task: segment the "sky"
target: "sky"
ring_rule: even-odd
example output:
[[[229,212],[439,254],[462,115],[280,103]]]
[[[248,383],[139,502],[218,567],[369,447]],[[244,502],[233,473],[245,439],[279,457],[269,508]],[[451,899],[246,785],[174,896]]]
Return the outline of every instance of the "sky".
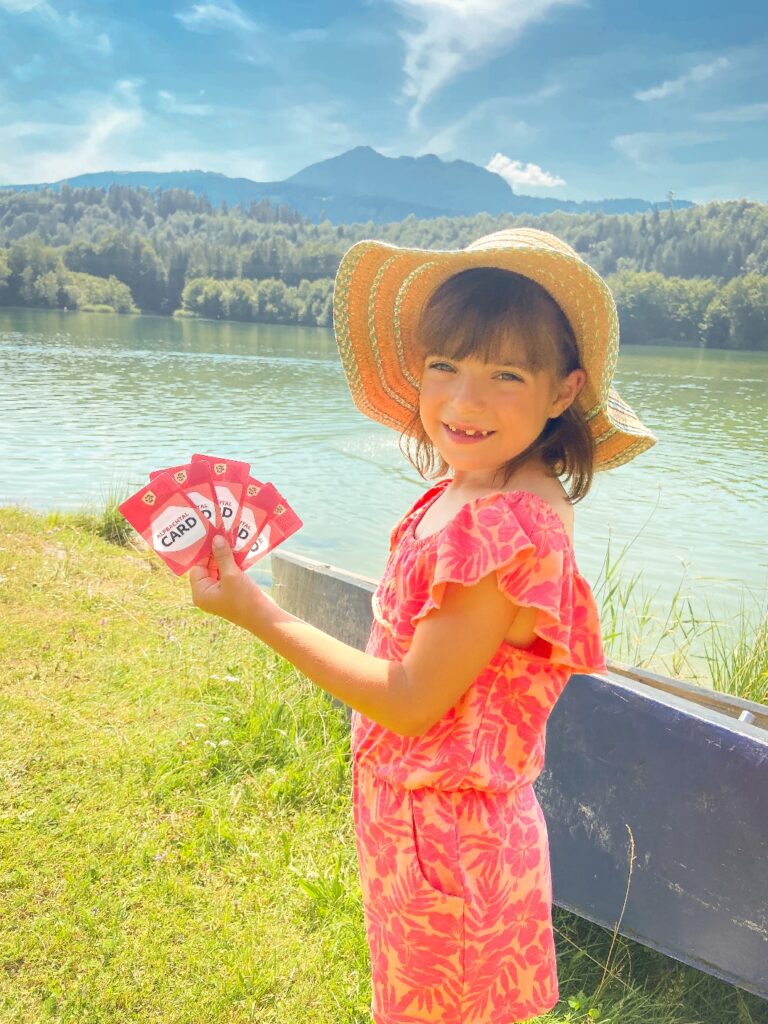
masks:
[[[0,0],[0,185],[58,181],[81,173],[111,170],[205,170],[261,181],[276,181],[358,145],[368,145],[388,156],[435,154],[445,160],[465,159],[500,174],[518,193],[578,200],[631,197],[659,201],[673,195],[696,202],[742,198],[768,202],[768,4],[763,0],[643,0],[300,0],[279,2],[103,0]]]

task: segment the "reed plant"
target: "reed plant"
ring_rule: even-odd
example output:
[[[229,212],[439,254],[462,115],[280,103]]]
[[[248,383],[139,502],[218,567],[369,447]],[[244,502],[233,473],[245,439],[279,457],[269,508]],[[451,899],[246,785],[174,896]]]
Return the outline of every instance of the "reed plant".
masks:
[[[716,615],[707,600],[693,598],[684,568],[670,598],[661,598],[659,586],[652,590],[646,585],[642,570],[627,571],[628,554],[636,538],[624,544],[616,555],[609,539],[599,572],[593,584],[593,592],[599,605],[605,650],[609,659],[629,666],[642,668],[768,705],[768,595],[754,595],[742,587],[738,614],[729,619]]]

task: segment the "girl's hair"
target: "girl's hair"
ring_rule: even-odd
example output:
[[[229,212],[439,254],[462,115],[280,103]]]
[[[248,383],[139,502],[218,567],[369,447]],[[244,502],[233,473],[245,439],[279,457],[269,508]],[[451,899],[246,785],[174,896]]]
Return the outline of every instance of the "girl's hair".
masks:
[[[426,303],[419,320],[414,342],[425,358],[435,352],[453,359],[480,358],[487,362],[506,363],[512,346],[519,356],[519,344],[523,345],[522,357],[534,372],[548,370],[559,380],[582,365],[573,331],[561,308],[543,287],[525,276],[499,268],[479,267],[458,272],[440,285]],[[586,495],[593,480],[594,441],[584,415],[574,402],[559,416],[548,421],[541,433],[525,450],[506,462],[499,471],[505,484],[515,469],[534,455],[539,455],[552,474],[567,479],[569,496],[574,503]],[[449,468],[426,434],[418,410],[401,435],[400,448],[424,479],[443,476]]]

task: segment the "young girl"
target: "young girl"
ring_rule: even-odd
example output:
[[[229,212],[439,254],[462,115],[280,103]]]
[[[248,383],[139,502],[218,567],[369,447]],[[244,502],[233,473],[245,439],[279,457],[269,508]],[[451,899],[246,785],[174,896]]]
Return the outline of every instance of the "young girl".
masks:
[[[622,464],[654,444],[654,438],[610,386],[619,344],[615,303],[600,277],[563,242],[537,229],[510,229],[488,236],[457,252],[410,250],[370,241],[354,244],[341,261],[334,294],[334,322],[341,358],[355,402],[365,414],[400,431],[402,445],[423,476],[441,475],[392,531],[389,560],[373,600],[374,622],[365,654],[281,610],[235,564],[227,544],[216,550],[219,581],[197,566],[190,573],[194,604],[249,630],[287,658],[324,690],[352,706],[353,808],[366,929],[372,964],[372,1013],[375,1024],[511,1024],[545,1012],[558,1001],[547,827],[532,785],[544,765],[546,720],[572,673],[605,670],[598,616],[589,586],[576,567],[573,546],[573,503],[588,492],[593,470]]]

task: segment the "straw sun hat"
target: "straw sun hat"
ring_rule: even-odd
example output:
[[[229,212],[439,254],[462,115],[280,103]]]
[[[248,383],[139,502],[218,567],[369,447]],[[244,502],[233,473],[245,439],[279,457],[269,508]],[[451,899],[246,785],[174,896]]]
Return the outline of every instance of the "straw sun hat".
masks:
[[[461,250],[429,250],[399,247],[369,239],[354,244],[343,256],[336,276],[333,300],[334,328],[343,366],[355,405],[368,417],[403,432],[417,410],[423,360],[412,340],[424,305],[436,288],[452,275],[471,267],[494,267],[517,272],[540,284],[560,306],[573,329],[587,381],[576,401],[586,417],[595,442],[595,470],[623,465],[652,446],[656,439],[611,385],[618,354],[618,318],[614,300],[605,282],[570,246],[551,234],[532,228],[509,228],[483,237]]]

